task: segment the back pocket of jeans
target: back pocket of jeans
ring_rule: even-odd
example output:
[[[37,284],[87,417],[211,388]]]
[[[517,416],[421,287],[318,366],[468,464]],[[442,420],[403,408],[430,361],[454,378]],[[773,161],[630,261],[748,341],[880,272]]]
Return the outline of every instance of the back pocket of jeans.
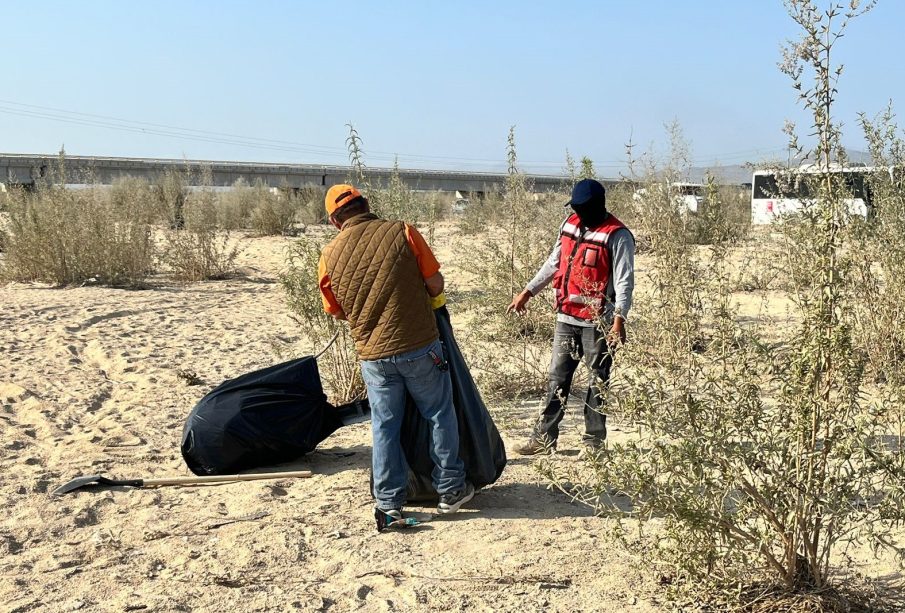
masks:
[[[424,354],[406,359],[406,368],[411,376],[426,376],[430,375],[432,369],[437,369],[437,365],[434,356],[442,357],[442,349],[438,343],[433,343],[430,347],[426,348]]]

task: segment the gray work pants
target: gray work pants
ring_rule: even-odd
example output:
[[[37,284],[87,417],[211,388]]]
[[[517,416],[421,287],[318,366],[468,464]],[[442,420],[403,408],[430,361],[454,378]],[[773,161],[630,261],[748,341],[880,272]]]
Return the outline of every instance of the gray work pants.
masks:
[[[592,373],[585,396],[583,410],[585,425],[584,442],[595,444],[602,442],[606,437],[606,416],[602,411],[605,400],[604,393],[609,383],[612,355],[607,345],[605,336],[597,326],[591,327],[578,326],[557,321],[555,329],[552,358],[549,371],[548,395],[535,428],[535,436],[544,437],[551,441],[556,441],[559,434],[559,425],[564,415],[565,402],[570,392],[574,373],[582,358]]]

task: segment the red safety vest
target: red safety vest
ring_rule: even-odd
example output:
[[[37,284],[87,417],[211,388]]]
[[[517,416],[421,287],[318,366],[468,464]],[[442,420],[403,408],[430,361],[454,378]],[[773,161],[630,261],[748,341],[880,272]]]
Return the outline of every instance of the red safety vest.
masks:
[[[586,320],[593,320],[602,313],[606,298],[606,290],[612,270],[609,239],[616,231],[627,227],[611,213],[599,226],[591,228],[583,228],[577,214],[573,214],[563,224],[560,231],[561,246],[559,267],[553,279],[553,285],[556,291],[556,307],[559,312]]]

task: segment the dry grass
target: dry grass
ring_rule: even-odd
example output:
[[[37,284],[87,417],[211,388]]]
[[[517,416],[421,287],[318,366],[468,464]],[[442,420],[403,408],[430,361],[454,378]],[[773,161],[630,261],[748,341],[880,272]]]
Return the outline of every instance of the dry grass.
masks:
[[[260,236],[275,235],[293,235],[297,233],[297,224],[320,223],[323,219],[322,194],[316,189],[295,190],[270,188],[259,181],[252,186],[240,179],[229,190],[218,195],[218,226],[222,229],[229,231],[241,229],[250,229]]]
[[[152,214],[141,192],[128,185],[120,185],[114,190],[95,188],[72,190],[51,186],[41,186],[33,193],[17,190],[10,194],[8,227],[4,239],[6,255],[3,271],[6,278],[23,281],[38,281],[60,285],[91,283],[134,286],[142,284],[152,271],[154,260],[154,246],[151,227]]]
[[[225,278],[234,272],[239,247],[232,242],[228,233],[219,232],[217,221],[217,198],[215,193],[207,188],[193,192],[184,200],[181,215],[184,222],[173,227],[166,229],[160,255],[160,260],[177,280],[188,282]]]

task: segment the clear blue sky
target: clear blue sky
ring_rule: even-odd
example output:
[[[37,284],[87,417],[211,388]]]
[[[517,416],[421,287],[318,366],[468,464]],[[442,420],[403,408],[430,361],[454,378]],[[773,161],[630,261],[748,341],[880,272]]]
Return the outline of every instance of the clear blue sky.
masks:
[[[520,159],[532,170],[559,172],[567,149],[576,157],[590,155],[604,175],[623,166],[625,141],[665,148],[664,122],[679,119],[696,163],[736,163],[778,152],[784,145],[783,121],[803,119],[788,80],[777,68],[780,43],[797,33],[779,0],[522,1],[300,2],[278,1],[5,1],[0,5],[0,54],[4,72],[0,95],[0,152],[55,153],[63,143],[70,154],[329,163],[345,163],[346,122],[353,122],[363,139],[366,161],[373,166],[389,165],[397,153],[402,167],[501,168],[509,125],[516,125]],[[859,110],[874,115],[891,99],[904,108],[905,1],[882,0],[876,10],[853,22],[835,57],[846,65],[835,115],[846,124],[846,145],[864,149],[856,121]],[[223,134],[256,138],[261,147]],[[136,131],[111,130],[97,123],[124,126]],[[119,118],[130,124],[71,112]],[[143,126],[133,122],[167,125],[177,129]]]

